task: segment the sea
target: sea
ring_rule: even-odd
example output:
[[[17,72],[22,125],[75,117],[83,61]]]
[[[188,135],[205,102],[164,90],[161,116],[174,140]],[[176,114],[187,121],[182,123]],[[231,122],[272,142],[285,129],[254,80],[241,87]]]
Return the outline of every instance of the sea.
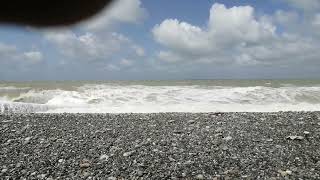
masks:
[[[9,82],[0,82],[0,113],[148,113],[171,112],[191,112],[195,113],[206,112],[267,112],[290,111],[320,111],[320,80],[184,80],[176,81],[172,80],[168,81],[161,80],[157,81],[149,80],[147,81],[77,81]]]

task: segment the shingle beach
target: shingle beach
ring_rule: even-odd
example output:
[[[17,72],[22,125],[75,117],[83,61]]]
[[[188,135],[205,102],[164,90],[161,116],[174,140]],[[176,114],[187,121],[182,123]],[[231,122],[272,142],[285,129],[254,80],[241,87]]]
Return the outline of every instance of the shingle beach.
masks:
[[[45,179],[49,180],[58,179],[158,179],[296,179],[320,179],[320,112],[280,112],[278,113],[164,113],[150,114],[6,114],[0,115],[0,179]]]

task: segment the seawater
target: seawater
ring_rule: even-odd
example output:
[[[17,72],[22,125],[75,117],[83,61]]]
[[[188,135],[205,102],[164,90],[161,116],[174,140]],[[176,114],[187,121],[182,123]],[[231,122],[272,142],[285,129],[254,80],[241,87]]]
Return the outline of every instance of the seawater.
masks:
[[[320,111],[320,80],[185,80],[183,81],[75,81],[21,82],[0,82],[0,113],[61,113],[65,112],[70,113],[146,113],[169,112],[267,112],[290,111]]]

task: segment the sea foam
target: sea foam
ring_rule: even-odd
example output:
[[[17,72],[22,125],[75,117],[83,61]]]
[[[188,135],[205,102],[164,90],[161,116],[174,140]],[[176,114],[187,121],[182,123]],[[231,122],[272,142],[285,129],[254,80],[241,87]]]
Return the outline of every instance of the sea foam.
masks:
[[[74,90],[52,89],[47,90],[31,89],[26,92],[22,92],[19,96],[11,98],[5,97],[0,97],[0,112],[15,112],[22,113],[26,112],[47,113],[60,113],[64,112],[75,113],[145,113],[168,112],[266,112],[289,111],[316,111],[320,110],[320,86],[308,86],[304,87],[290,86],[275,87],[265,86],[236,87],[228,86],[202,86],[198,85],[182,86],[157,86],[135,85],[88,84],[79,86]],[[6,91],[11,89],[7,87]]]

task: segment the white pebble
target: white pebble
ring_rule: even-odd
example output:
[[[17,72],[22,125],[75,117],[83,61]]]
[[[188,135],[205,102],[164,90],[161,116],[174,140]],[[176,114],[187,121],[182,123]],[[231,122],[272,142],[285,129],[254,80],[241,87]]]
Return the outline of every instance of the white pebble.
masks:
[[[230,136],[226,136],[228,137],[222,138],[227,141],[233,140],[232,139],[232,137]]]
[[[131,156],[135,151],[128,151],[130,152],[126,152],[122,155],[125,157]]]
[[[101,155],[99,159],[102,161],[107,161],[109,158],[109,156],[105,154]]]
[[[204,179],[204,176],[201,174],[200,174],[196,176],[196,179],[200,179],[198,180]]]
[[[288,136],[287,139],[294,140],[302,140],[305,138],[302,136]]]
[[[309,135],[311,133],[307,131],[304,131],[304,132],[305,135]]]

